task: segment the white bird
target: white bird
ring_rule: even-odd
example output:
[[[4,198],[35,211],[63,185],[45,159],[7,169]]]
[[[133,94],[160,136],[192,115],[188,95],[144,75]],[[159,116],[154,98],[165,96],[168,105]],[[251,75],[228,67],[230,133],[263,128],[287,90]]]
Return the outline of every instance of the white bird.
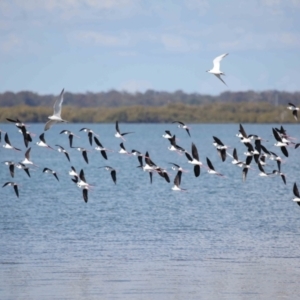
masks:
[[[46,131],[53,125],[60,122],[68,122],[61,118],[61,114],[63,99],[64,89],[63,89],[58,99],[55,101],[54,106],[54,110],[53,115],[48,117],[48,119],[50,119],[45,125],[44,131]]]
[[[227,86],[226,84],[221,77],[221,75],[225,75],[224,73],[220,71],[220,63],[222,59],[228,55],[228,53],[224,54],[223,54],[217,57],[213,60],[213,67],[212,69],[207,71],[208,72],[215,75],[218,79],[219,79]]]

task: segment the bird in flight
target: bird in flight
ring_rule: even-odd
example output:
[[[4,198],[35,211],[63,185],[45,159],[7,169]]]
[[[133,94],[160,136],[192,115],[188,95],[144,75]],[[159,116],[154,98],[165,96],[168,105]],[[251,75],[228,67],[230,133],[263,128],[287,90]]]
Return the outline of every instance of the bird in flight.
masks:
[[[220,69],[220,63],[222,59],[228,55],[228,52],[217,57],[213,60],[213,67],[212,69],[207,71],[209,73],[213,74],[219,79],[227,86],[227,85],[223,80],[221,77],[221,75],[225,75]]]
[[[58,99],[55,101],[54,106],[54,110],[53,115],[48,117],[48,119],[50,119],[45,125],[44,131],[46,131],[53,125],[60,122],[68,122],[61,118],[61,114],[63,99],[64,89],[63,89]]]

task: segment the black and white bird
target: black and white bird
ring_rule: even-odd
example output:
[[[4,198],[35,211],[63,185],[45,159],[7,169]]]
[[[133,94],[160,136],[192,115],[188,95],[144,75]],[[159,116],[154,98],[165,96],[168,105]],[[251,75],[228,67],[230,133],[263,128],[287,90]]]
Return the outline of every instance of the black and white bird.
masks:
[[[174,179],[174,187],[173,185],[172,190],[177,191],[185,191],[187,190],[180,187],[181,181],[182,171],[178,171]]]
[[[38,146],[43,147],[54,150],[52,147],[47,144],[45,140],[44,133],[42,133],[39,137],[40,141],[36,143]]]
[[[36,165],[31,161],[30,157],[31,147],[30,148],[29,147],[25,153],[25,157],[23,161],[22,162],[23,164],[28,165],[32,165],[37,167],[37,165]]]
[[[300,206],[300,196],[298,188],[296,183],[295,181],[293,188],[293,192],[295,196],[296,197],[292,200],[295,202]]]
[[[113,168],[109,166],[104,166],[102,167],[98,167],[101,168],[105,168],[105,170],[109,171],[111,175],[111,177],[114,183],[116,184],[117,179],[116,176],[116,170]]]
[[[64,149],[65,148],[59,145],[54,145],[60,148],[57,149],[58,152],[63,153],[64,153],[69,162],[70,162],[70,160],[69,153]]]
[[[162,135],[163,138],[168,139],[172,138],[172,135],[170,131],[168,129],[167,131],[166,129],[165,134]]]
[[[125,135],[133,133],[134,132],[129,132],[121,133],[119,127],[118,121],[116,121],[116,125],[115,126],[116,130],[115,137],[120,138],[124,141],[126,140],[122,137]]]
[[[72,166],[71,167],[71,171],[70,169],[69,174],[70,176],[79,177],[78,173],[77,173],[75,168]]]
[[[83,128],[78,131],[83,131],[87,133],[88,133],[89,142],[92,147],[93,134],[94,135],[96,135],[94,136],[99,137],[99,135],[97,134],[92,130],[88,128]]]
[[[288,103],[289,105],[287,108],[292,111],[292,113],[296,121],[298,121],[298,115],[297,113],[299,109],[299,107],[297,107],[292,103]]]
[[[25,164],[18,162],[20,163],[15,164],[15,166],[19,169],[23,169],[26,173],[28,176],[28,177],[32,177],[30,175],[29,169]]]
[[[243,124],[239,124],[239,132],[236,136],[240,138],[241,142],[245,144],[246,143],[251,143],[251,139],[247,134],[243,126],[241,125]]]
[[[213,137],[214,141],[213,144],[216,148],[218,152],[218,153],[224,163],[225,159],[226,161],[226,156],[227,150],[229,147],[223,144],[223,142],[218,138],[214,136]]]
[[[97,137],[94,137],[94,140],[97,146],[95,148],[96,151],[100,151],[100,152],[103,157],[103,158],[107,160],[107,156],[106,152],[113,152],[113,151],[104,147],[103,146],[100,142]]]
[[[174,121],[171,123],[178,123],[178,127],[184,129],[185,129],[189,136],[191,136],[190,133],[189,129],[190,129],[186,124],[180,121]]]
[[[138,151],[133,149],[131,152],[132,155],[137,156],[138,162],[139,162],[139,166],[137,166],[142,168],[143,166],[143,155],[142,153]]]
[[[11,177],[14,177],[14,171],[15,163],[12,161],[4,161],[3,163],[9,167],[9,169]]]
[[[208,168],[208,173],[211,174],[220,176],[224,176],[224,175],[216,171],[215,170],[214,166],[213,165],[208,157],[206,157],[207,164]]]
[[[82,147],[71,147],[74,148],[81,152],[84,159],[87,164],[89,163],[89,162],[87,154],[88,150]]]
[[[20,151],[22,150],[11,145],[10,141],[9,140],[8,134],[6,132],[4,138],[5,144],[3,146],[4,148],[8,149],[17,150],[15,151]]]
[[[176,171],[187,172],[189,172],[187,170],[183,169],[180,165],[170,162],[168,163],[172,165],[172,169]]]
[[[180,146],[176,144],[176,136],[174,135],[173,137],[169,139],[170,145],[168,148],[170,151],[174,151],[180,154],[185,152],[185,149]]]
[[[76,135],[72,132],[68,130],[63,130],[59,133],[62,134],[68,135],[70,148],[74,147],[73,146],[73,138],[74,136],[78,138],[80,137]]]
[[[193,165],[194,165],[194,173],[195,177],[198,177],[200,174],[200,166],[202,166],[202,162],[199,160],[199,156],[198,151],[194,143],[192,143],[191,150],[192,155],[187,152],[185,152],[185,154],[188,160],[188,164],[189,163]]]
[[[86,204],[88,201],[88,191],[91,186],[91,185],[88,184],[85,178],[85,175],[83,169],[81,169],[79,176],[75,176],[75,178],[72,178],[72,181],[77,184],[78,187],[82,189],[83,194],[83,198]]]
[[[63,100],[64,90],[64,88],[61,92],[60,96],[57,99],[54,104],[53,111],[53,115],[48,117],[49,120],[45,125],[44,131],[46,131],[53,125],[57,123],[66,122],[68,122],[61,118],[61,113]]]
[[[288,152],[286,148],[289,144],[289,143],[285,138],[281,137],[277,130],[276,130],[273,128],[272,127],[273,134],[275,138],[277,141],[274,145],[278,147],[280,147],[281,150],[283,154],[287,157],[289,156]]]
[[[56,172],[55,171],[48,168],[44,168],[43,171],[43,173],[46,173],[53,174],[53,175],[57,180],[58,182],[59,180],[59,179]]]
[[[18,184],[14,182],[6,182],[2,187],[2,188],[6,186],[13,186],[16,196],[19,197]]]
[[[247,156],[246,159],[246,161],[241,163],[242,164],[238,164],[238,166],[243,167],[242,174],[243,181],[245,181],[247,176],[248,170],[250,167],[250,165],[252,161],[253,156]]]
[[[122,154],[131,155],[132,153],[127,151],[125,147],[123,142],[121,143],[120,144],[120,148],[119,153]]]
[[[220,63],[222,59],[228,55],[228,52],[217,57],[213,60],[213,67],[212,69],[207,71],[209,73],[213,74],[227,86],[226,84],[221,77],[221,75],[225,75],[220,69]]]

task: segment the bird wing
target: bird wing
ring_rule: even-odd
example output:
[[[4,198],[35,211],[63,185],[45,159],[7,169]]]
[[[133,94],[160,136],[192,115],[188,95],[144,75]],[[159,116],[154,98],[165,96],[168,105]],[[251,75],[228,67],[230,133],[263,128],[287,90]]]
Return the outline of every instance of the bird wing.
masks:
[[[7,144],[11,145],[8,137],[8,135],[6,132],[4,139]]]
[[[209,168],[210,169],[215,171],[215,170],[210,160],[208,159],[210,158],[206,158],[207,164]]]
[[[200,165],[195,165],[194,168],[194,173],[195,177],[198,177],[200,174],[201,168],[200,170]]]
[[[219,79],[227,86],[227,85],[223,79],[222,79],[220,74],[213,74]]]
[[[97,137],[94,136],[94,140],[97,145],[102,148],[103,148],[102,144],[100,142]]]
[[[18,187],[15,183],[14,188],[15,192],[18,198],[19,196]]]
[[[83,198],[86,203],[88,202],[88,189],[83,189]]]
[[[119,134],[120,133],[119,128],[118,121],[116,121],[116,126],[115,124],[116,130]]]
[[[83,154],[84,159],[86,162],[87,164],[88,162],[87,152],[86,151],[82,151],[82,156]]]
[[[220,139],[214,136],[213,137],[213,138],[218,145],[224,146],[224,145]]]
[[[217,57],[213,60],[213,70],[219,72],[220,72],[220,63],[222,59],[228,55],[228,53],[224,54],[223,54]]]
[[[44,133],[42,133],[39,137],[42,142],[46,144],[45,138],[44,137]]]
[[[57,117],[61,118],[61,112],[63,100],[64,88],[61,92],[61,93],[58,99],[55,101],[54,106],[54,110],[53,115],[57,116]]]
[[[102,150],[101,153],[103,157],[103,158],[107,160],[107,155],[105,150]]]
[[[300,198],[300,196],[298,188],[296,183],[294,183],[293,192],[296,197]]]
[[[248,136],[245,131],[242,125],[240,123],[240,130],[239,130],[241,134],[242,134],[244,138],[247,138]]]
[[[192,154],[193,158],[199,161],[199,156],[197,148],[194,143],[192,143],[191,150],[192,150]]]
[[[49,120],[45,125],[44,131],[46,131],[53,125],[57,123],[57,121],[55,120]]]
[[[79,176],[82,181],[85,182],[86,182],[86,181],[83,169],[81,169]]]
[[[90,144],[92,147],[92,140],[93,134],[94,133],[90,132],[88,134]]]
[[[179,187],[181,182],[181,178],[182,172],[180,171],[178,171],[177,174],[174,179],[174,184],[178,187]]]
[[[116,171],[114,169],[111,171],[111,175],[112,179],[116,185]]]

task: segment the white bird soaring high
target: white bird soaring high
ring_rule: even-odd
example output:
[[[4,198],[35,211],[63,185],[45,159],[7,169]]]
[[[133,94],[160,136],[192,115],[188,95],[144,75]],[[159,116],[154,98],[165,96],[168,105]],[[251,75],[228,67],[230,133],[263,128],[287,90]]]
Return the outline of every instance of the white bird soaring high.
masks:
[[[68,122],[61,118],[61,114],[63,99],[64,89],[63,89],[58,99],[55,101],[54,106],[54,110],[53,115],[48,117],[50,119],[45,125],[44,131],[46,131],[53,125],[60,122]]]
[[[209,73],[213,74],[219,79],[227,86],[227,85],[223,80],[221,77],[221,75],[225,75],[220,69],[220,63],[222,59],[228,55],[228,53],[224,54],[223,54],[217,57],[213,60],[213,67],[212,69],[207,71]]]

